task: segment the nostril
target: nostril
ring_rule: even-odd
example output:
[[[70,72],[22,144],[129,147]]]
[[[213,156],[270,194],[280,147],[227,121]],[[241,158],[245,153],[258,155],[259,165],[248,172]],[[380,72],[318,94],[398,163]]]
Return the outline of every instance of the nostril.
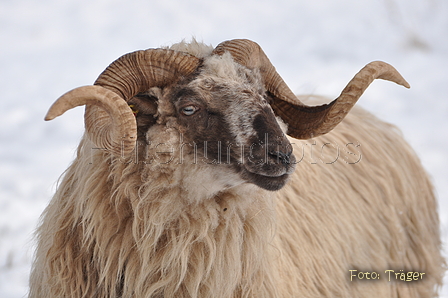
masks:
[[[290,157],[292,152],[285,153],[278,151],[270,151],[269,154],[272,157],[276,158],[277,160],[278,161],[284,164],[286,164],[290,163]]]

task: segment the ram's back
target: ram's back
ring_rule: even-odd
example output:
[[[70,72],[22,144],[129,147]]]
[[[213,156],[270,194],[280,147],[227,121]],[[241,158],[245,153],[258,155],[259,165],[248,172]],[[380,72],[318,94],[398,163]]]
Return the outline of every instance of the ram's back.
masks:
[[[396,127],[380,120],[360,108],[354,108],[340,125],[327,135],[306,141],[292,140],[298,163],[295,171],[286,187],[278,192],[277,214],[278,225],[276,243],[284,253],[280,257],[279,270],[285,293],[303,293],[304,297],[432,297],[435,283],[441,286],[444,262],[440,252],[441,248],[437,210],[437,204],[429,178],[418,158]],[[402,281],[403,276],[413,281]],[[415,273],[401,275],[408,272]]]

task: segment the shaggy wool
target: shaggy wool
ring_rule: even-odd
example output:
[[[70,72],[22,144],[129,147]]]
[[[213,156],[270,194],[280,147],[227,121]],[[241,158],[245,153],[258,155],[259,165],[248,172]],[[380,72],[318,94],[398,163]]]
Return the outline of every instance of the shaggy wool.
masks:
[[[296,170],[287,185],[279,192],[269,192],[247,184],[222,192],[210,199],[193,202],[184,198],[189,190],[178,187],[176,183],[180,178],[170,165],[120,162],[102,150],[92,150],[92,144],[85,137],[81,142],[77,157],[65,174],[51,203],[45,211],[38,233],[38,248],[32,275],[30,297],[425,297],[435,295],[435,285],[441,285],[444,262],[440,254],[439,228],[436,203],[430,182],[419,161],[395,127],[380,121],[358,107],[332,132],[325,136],[305,141],[291,139],[298,162]],[[424,272],[423,280],[408,282],[393,279],[388,281],[385,270]],[[350,270],[379,273],[379,280],[350,280]]]

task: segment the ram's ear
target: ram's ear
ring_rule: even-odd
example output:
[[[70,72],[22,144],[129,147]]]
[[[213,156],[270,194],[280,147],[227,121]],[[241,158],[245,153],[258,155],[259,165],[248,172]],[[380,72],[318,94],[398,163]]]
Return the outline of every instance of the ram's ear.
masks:
[[[157,114],[159,95],[152,89],[157,89],[153,87],[150,91],[138,94],[130,99],[128,103],[136,119],[138,135],[144,134],[150,127],[156,123],[156,114]]]

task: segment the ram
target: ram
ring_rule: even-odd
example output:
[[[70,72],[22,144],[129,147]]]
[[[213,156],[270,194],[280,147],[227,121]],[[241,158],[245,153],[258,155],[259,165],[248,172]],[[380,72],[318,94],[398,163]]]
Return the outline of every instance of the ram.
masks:
[[[93,86],[79,87],[60,97],[49,110],[45,120],[50,120],[77,106],[85,105],[85,133],[78,148],[76,158],[65,173],[52,200],[43,215],[37,233],[37,248],[30,280],[30,297],[376,297],[430,297],[437,294],[444,270],[440,239],[436,200],[429,180],[417,157],[394,126],[385,123],[359,108],[352,108],[365,89],[376,77],[409,86],[393,67],[383,62],[372,62],[355,75],[337,99],[325,105],[307,105],[290,91],[258,44],[248,40],[230,40],[214,48],[197,42],[181,43],[165,48],[133,52],[116,60],[100,75]]]

